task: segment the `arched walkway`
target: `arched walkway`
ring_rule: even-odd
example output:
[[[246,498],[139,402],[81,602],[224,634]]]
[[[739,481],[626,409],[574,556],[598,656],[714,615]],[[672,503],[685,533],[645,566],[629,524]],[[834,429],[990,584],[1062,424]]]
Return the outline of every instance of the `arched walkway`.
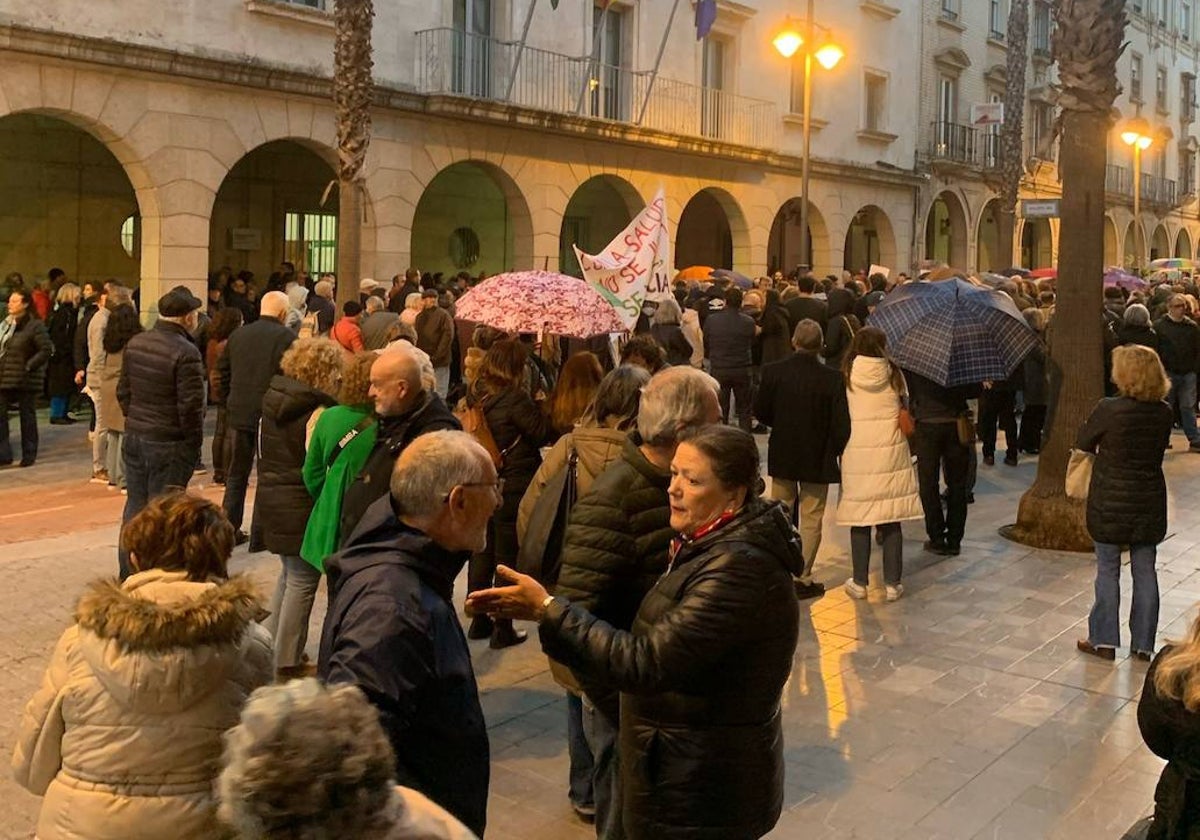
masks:
[[[623,229],[642,208],[644,202],[633,186],[617,176],[604,174],[592,177],[578,187],[568,203],[563,216],[559,239],[559,267],[563,273],[578,277],[583,276],[572,246],[577,246],[586,253],[597,254]]]
[[[1050,223],[1047,219],[1026,219],[1022,224],[1021,239],[1021,266],[1029,269],[1053,267],[1053,235]]]
[[[21,113],[0,118],[0,154],[6,174],[0,187],[0,253],[4,254],[3,272],[18,271],[31,283],[54,267],[62,268],[73,282],[83,282],[116,278],[126,285],[136,286],[140,275],[142,226],[137,194],[125,169],[105,143],[73,121],[43,113]]]
[[[965,267],[967,262],[967,215],[963,202],[952,192],[947,190],[942,192],[934,199],[926,216],[925,229],[925,259],[940,261],[959,268]]]
[[[830,238],[825,220],[816,206],[810,202],[808,209],[808,248],[806,253],[801,251],[800,208],[801,198],[792,198],[785,202],[775,214],[768,240],[768,269],[771,273],[778,270],[788,274],[801,264],[813,268],[831,265],[830,248]]]
[[[1160,224],[1155,229],[1150,244],[1149,260],[1154,260],[1171,256],[1171,250],[1170,241],[1165,227]]]
[[[735,268],[739,265],[748,265],[750,260],[747,223],[741,209],[734,198],[727,191],[714,187],[706,187],[695,194],[688,202],[680,216],[676,233],[674,261],[676,268],[681,269],[693,265],[705,265],[714,267]]]
[[[998,199],[992,199],[987,202],[981,212],[976,234],[976,265],[979,271],[994,271],[1012,267],[1012,253],[1004,253],[999,240],[999,231],[997,217]]]
[[[240,159],[225,176],[213,203],[210,224],[210,266],[251,270],[260,288],[284,259],[312,275],[337,271],[338,191],[335,184],[322,206],[321,199],[336,175],[330,161],[333,151],[302,140],[276,140],[257,147]]]
[[[891,222],[882,209],[873,205],[868,205],[859,209],[852,219],[845,238],[843,268],[850,271],[867,271],[872,264],[882,265],[896,271],[900,270],[896,265],[897,254],[895,238]]]
[[[1127,225],[1124,241],[1124,263],[1127,268],[1139,268],[1146,264],[1144,249],[1145,243],[1145,235],[1138,220],[1134,219]]]
[[[1177,234],[1174,252],[1173,256],[1177,258],[1192,259],[1192,245],[1190,237],[1186,228],[1181,228]]]
[[[1105,267],[1116,266],[1120,263],[1117,248],[1117,231],[1116,224],[1110,216],[1106,215],[1104,223],[1103,243],[1104,255],[1104,263]]]
[[[423,271],[449,273],[461,271],[496,273],[532,267],[533,233],[528,205],[516,182],[498,166],[483,161],[462,161],[443,168],[426,186],[417,205],[412,226],[411,249],[413,264]]]

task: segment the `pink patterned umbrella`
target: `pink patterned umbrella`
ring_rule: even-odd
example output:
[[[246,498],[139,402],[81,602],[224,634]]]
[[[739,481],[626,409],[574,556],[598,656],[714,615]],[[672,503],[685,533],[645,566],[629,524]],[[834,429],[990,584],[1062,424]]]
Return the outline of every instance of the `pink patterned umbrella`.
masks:
[[[462,296],[456,303],[456,318],[482,323],[509,332],[532,332],[545,331],[569,337],[584,338],[611,332],[623,332],[625,328],[615,308],[585,281],[557,273],[541,271],[521,271],[496,275],[485,280]]]

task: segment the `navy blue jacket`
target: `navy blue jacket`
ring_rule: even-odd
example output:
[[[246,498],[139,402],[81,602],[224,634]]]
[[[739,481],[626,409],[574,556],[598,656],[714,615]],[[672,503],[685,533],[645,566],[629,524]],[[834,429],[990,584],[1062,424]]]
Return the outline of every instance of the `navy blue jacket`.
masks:
[[[350,683],[360,688],[376,708],[396,755],[396,782],[423,792],[481,837],[485,831],[489,776],[489,743],[466,639],[451,601],[454,580],[470,553],[449,553],[421,532],[402,524],[394,513],[389,494],[370,506],[342,551],[327,561],[329,606],[321,638],[318,674],[328,684]]]

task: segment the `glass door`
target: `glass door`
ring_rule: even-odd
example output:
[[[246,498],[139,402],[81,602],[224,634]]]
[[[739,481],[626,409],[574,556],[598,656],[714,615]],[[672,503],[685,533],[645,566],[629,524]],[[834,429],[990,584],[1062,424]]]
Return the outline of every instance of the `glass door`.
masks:
[[[492,97],[491,58],[493,13],[491,0],[454,0],[453,17],[453,67],[452,88],[454,92],[484,98]]]

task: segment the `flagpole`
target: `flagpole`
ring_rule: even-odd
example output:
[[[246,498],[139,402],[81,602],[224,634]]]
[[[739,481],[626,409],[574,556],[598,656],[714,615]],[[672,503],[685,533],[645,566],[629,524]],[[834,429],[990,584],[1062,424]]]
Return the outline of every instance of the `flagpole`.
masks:
[[[664,54],[667,41],[679,4],[680,0],[674,1],[657,55],[655,64],[641,107],[636,123],[639,127],[644,119],[651,97]]]
[[[595,27],[591,51],[587,57],[587,70],[575,109],[577,114],[581,113],[589,87],[591,79],[591,68],[596,59],[607,15],[611,4],[611,0],[601,7],[601,16]]]
[[[537,4],[537,0],[529,0],[529,5],[525,19],[521,38],[517,50],[504,99],[505,103],[510,101],[528,37],[534,12]]]

